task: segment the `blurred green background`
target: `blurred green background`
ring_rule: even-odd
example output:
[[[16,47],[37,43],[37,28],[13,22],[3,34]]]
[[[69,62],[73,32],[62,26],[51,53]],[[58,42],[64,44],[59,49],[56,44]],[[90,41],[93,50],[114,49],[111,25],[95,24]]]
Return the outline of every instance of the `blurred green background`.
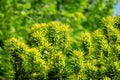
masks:
[[[98,28],[99,26],[99,22],[101,18],[110,15],[112,15],[114,11],[114,4],[118,1],[116,0],[0,0],[0,46],[2,46],[4,40],[9,38],[12,37],[16,37],[22,40],[26,40],[28,35],[29,29],[34,23],[40,23],[54,21],[59,21],[63,23],[68,24],[70,25],[73,31],[71,34],[75,37],[77,36],[83,31],[87,30],[91,32]]]

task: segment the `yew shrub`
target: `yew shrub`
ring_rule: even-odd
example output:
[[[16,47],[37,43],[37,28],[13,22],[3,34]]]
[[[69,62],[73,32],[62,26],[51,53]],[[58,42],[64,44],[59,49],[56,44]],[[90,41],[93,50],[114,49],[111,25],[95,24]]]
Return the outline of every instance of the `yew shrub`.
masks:
[[[120,78],[120,28],[119,26],[120,22],[120,18],[118,17],[106,17],[101,20],[101,28],[91,33],[86,31],[87,32],[84,32],[74,41],[71,36],[71,30],[68,25],[57,22],[42,23],[40,24],[38,23],[33,25],[30,30],[28,38],[29,39],[25,42],[20,40],[16,38],[12,38],[5,41],[4,49],[0,49],[1,56],[0,57],[0,66],[1,68],[0,73],[0,77],[1,79],[14,80],[112,80],[119,80]]]

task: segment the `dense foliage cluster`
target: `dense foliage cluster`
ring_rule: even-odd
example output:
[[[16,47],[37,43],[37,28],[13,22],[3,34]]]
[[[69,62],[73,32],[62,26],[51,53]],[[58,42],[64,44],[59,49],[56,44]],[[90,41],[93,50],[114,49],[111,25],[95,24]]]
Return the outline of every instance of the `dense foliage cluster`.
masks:
[[[4,49],[0,49],[0,79],[15,80],[112,80],[119,80],[120,78],[120,26],[119,28],[120,22],[120,18],[118,17],[105,17],[107,18],[103,18],[100,26],[103,28],[100,28],[91,33],[86,31],[81,34],[77,39],[77,43],[72,39],[71,34],[71,30],[69,26],[65,24],[63,24],[59,22],[54,22],[35,24],[31,27],[29,34],[28,40],[26,41],[25,42],[16,38],[12,38],[5,41],[3,48]]]
[[[105,17],[113,13],[114,4],[119,0],[0,0],[0,80],[120,80],[120,17]]]

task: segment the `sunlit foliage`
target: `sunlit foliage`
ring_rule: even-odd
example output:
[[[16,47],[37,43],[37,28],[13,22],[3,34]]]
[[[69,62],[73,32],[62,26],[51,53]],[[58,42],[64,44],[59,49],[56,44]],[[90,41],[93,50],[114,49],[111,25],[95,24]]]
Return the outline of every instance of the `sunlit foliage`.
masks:
[[[81,80],[79,79],[86,80],[111,80],[111,79],[115,80],[120,79],[120,39],[119,35],[120,31],[119,28],[120,18],[118,17],[107,17],[102,19],[101,24],[102,28],[98,29],[95,31],[91,33],[86,31],[82,33],[78,39],[77,38],[78,41],[77,48],[74,48],[75,43],[71,36],[71,30],[69,26],[58,22],[41,23],[41,24],[38,23],[33,25],[30,30],[29,35],[28,41],[24,42],[23,41],[16,38],[12,38],[5,41],[4,49],[0,49],[1,56],[0,57],[0,79],[4,79],[13,80],[13,79],[18,80],[25,80],[23,79],[31,80],[29,79],[36,80]]]

